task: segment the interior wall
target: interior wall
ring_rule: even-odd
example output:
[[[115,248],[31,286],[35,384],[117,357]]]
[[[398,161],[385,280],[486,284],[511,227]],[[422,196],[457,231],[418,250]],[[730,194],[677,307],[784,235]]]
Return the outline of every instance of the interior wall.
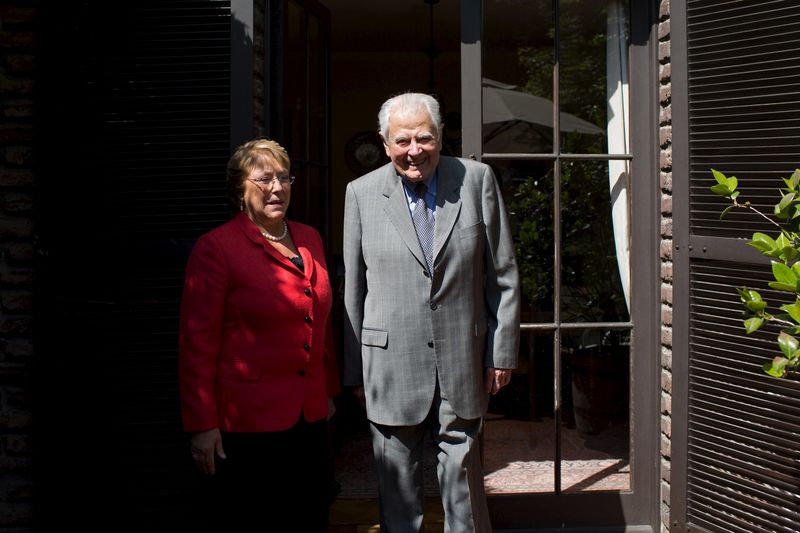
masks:
[[[377,115],[380,105],[389,97],[405,91],[429,92],[429,57],[426,51],[430,44],[430,7],[422,0],[395,2],[390,5],[378,3],[374,6],[361,3],[354,7],[352,0],[329,0],[322,2],[331,12],[331,47],[332,195],[332,253],[340,256],[342,248],[342,225],[345,190],[348,182],[360,176],[360,172],[348,167],[345,150],[348,141],[358,132],[377,131]],[[450,111],[460,111],[460,47],[458,2],[449,2],[434,5],[434,45],[437,50],[434,62],[435,72],[435,92],[443,106],[442,115]]]

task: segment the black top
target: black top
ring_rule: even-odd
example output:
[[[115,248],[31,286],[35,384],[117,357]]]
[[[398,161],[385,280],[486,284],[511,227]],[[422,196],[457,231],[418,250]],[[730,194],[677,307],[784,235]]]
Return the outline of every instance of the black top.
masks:
[[[304,271],[304,265],[302,257],[298,255],[299,256],[292,257],[288,259],[299,269],[299,270]]]

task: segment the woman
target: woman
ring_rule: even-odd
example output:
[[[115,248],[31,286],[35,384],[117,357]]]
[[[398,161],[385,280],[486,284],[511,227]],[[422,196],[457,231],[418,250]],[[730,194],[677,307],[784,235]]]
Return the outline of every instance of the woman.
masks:
[[[216,476],[220,490],[221,515],[236,522],[236,531],[265,526],[294,513],[307,524],[306,531],[326,531],[330,485],[326,439],[330,400],[340,390],[329,319],[332,297],[321,238],[314,228],[286,220],[294,177],[289,174],[290,162],[286,150],[273,140],[259,139],[240,145],[228,163],[227,175],[230,197],[240,211],[232,220],[200,237],[187,264],[180,323],[180,389],[184,429],[191,434],[191,455],[200,472]]]

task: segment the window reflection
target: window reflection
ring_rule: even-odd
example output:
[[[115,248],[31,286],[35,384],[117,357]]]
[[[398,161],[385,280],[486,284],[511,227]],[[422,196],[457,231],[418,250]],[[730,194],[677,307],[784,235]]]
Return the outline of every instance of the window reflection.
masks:
[[[630,488],[629,409],[629,368],[630,332],[595,329],[568,332],[562,338],[562,452],[561,477],[563,491],[626,490]]]
[[[513,233],[513,239],[519,271],[523,299],[521,317],[522,323],[543,322],[553,322],[554,288],[553,186],[552,162],[545,161],[503,160],[492,160],[491,164],[500,182]]]
[[[561,178],[561,248],[561,317],[564,322],[628,321],[629,315],[621,279],[628,278],[627,256],[618,261],[615,244],[618,240],[627,243],[628,239],[627,219],[612,224],[612,206],[608,175],[608,163],[604,161],[566,161],[562,163]]]
[[[628,75],[627,55],[628,45],[628,0],[578,0],[559,2],[559,92],[561,111],[597,126],[601,134],[588,133],[562,127],[561,153],[627,153],[627,147],[620,148],[611,138],[624,134],[618,121],[627,122],[627,97]]]

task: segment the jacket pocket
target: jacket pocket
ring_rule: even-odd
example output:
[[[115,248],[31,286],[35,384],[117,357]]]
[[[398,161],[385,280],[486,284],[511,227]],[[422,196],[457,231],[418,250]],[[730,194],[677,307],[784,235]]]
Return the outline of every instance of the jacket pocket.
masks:
[[[382,348],[386,348],[388,345],[388,332],[384,330],[369,329],[363,328],[361,334],[361,341],[362,345],[371,346]]]
[[[466,238],[472,238],[480,235],[485,233],[485,225],[483,221],[465,227],[459,228],[458,233],[459,237],[463,239]]]

